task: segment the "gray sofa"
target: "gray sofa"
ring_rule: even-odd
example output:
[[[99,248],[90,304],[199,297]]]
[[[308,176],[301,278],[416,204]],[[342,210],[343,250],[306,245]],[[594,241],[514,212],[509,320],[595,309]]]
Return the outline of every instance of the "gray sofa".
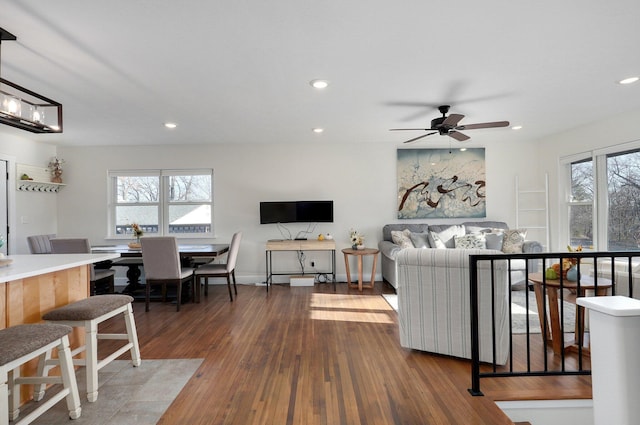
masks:
[[[397,290],[398,286],[398,278],[397,257],[402,248],[393,242],[391,231],[402,231],[406,229],[412,233],[412,239],[428,238],[427,246],[420,247],[426,249],[438,249],[433,247],[434,241],[430,236],[430,232],[439,233],[454,225],[451,224],[405,223],[386,224],[382,230],[383,235],[379,245],[381,256],[381,271],[383,279]],[[505,222],[497,221],[469,221],[455,225],[464,227],[466,234],[495,232],[496,229],[509,230],[508,226]],[[511,265],[511,286],[522,286],[525,281],[525,260],[514,260]],[[525,241],[521,248],[523,253],[538,253],[543,251],[542,245],[536,241]],[[537,272],[537,262],[531,260],[529,266],[529,272]]]

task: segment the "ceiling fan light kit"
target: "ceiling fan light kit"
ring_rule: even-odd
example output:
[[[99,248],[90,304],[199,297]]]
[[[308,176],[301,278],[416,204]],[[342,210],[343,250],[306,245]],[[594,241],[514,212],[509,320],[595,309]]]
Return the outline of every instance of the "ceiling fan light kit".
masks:
[[[410,143],[434,134],[439,134],[444,136],[448,136],[458,141],[465,141],[471,138],[459,130],[468,130],[488,128],[506,127],[510,125],[508,121],[502,121],[462,125],[458,125],[465,115],[455,114],[446,115],[449,111],[451,105],[442,105],[437,108],[443,116],[432,119],[430,128],[402,128],[390,129],[390,131],[431,131],[428,133],[408,140],[403,143]]]
[[[34,133],[61,133],[63,128],[62,121],[62,104],[2,78],[0,73],[0,123]],[[0,27],[0,48],[2,41],[16,41],[17,37]]]

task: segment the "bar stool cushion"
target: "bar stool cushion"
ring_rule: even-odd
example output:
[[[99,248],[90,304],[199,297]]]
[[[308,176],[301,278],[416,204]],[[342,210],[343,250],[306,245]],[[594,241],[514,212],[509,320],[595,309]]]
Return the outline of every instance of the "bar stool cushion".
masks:
[[[58,324],[48,324],[27,324],[17,325],[4,329],[0,330],[0,365],[4,365],[21,357],[31,353],[69,334],[73,330],[69,326]]]
[[[128,295],[114,294],[106,294],[80,300],[59,308],[53,310],[43,315],[42,318],[48,321],[70,321],[93,320],[118,308],[133,302],[134,298]]]

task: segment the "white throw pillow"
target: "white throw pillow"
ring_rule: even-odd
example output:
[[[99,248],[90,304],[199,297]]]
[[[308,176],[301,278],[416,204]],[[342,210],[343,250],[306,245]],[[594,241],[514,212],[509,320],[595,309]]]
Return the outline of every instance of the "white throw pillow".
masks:
[[[486,244],[485,235],[473,233],[462,236],[454,236],[455,248],[458,249],[486,249]]]
[[[395,244],[400,246],[401,249],[410,248],[414,248],[413,244],[410,237],[411,233],[408,229],[405,229],[401,231],[391,231],[392,240]]]
[[[525,229],[512,229],[504,231],[504,236],[502,248],[502,252],[510,254],[515,253],[522,253],[523,246],[525,241],[527,230]]]
[[[445,229],[437,232],[435,231],[429,231],[429,242],[431,247],[440,248],[454,248],[455,246],[454,236],[465,236],[465,225],[452,225]]]
[[[447,249],[447,247],[443,241],[440,238],[436,232],[430,232],[430,243],[434,248],[439,249]]]

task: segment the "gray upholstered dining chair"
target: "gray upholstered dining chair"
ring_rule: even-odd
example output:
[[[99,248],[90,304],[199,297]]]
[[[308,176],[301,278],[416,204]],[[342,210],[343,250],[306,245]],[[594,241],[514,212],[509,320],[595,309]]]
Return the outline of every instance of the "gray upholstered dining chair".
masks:
[[[149,305],[152,286],[160,285],[162,290],[162,300],[166,302],[167,285],[175,285],[177,306],[176,311],[180,311],[180,307],[182,300],[182,285],[186,282],[190,285],[193,292],[193,298],[195,302],[194,269],[181,266],[178,244],[176,237],[166,237],[144,237],[140,239],[141,243],[143,263],[146,284],[145,293],[145,311],[149,311]]]
[[[93,265],[90,269],[90,295],[113,293],[115,292],[114,282],[115,280],[115,271],[110,269],[98,269]],[[52,254],[66,254],[91,253],[91,246],[89,240],[85,238],[54,238],[50,240]]]
[[[231,241],[226,263],[208,263],[197,268],[195,272],[195,278],[199,299],[200,278],[205,278],[204,289],[205,296],[208,296],[208,279],[211,277],[226,277],[229,292],[230,300],[233,301],[233,295],[231,289],[231,279],[233,280],[234,292],[237,297],[237,291],[235,273],[236,262],[240,243],[242,236],[242,232],[236,232],[233,236]]]
[[[51,246],[50,239],[57,237],[55,234],[43,234],[41,235],[36,235],[28,236],[27,239],[28,246],[31,254],[51,254]]]

